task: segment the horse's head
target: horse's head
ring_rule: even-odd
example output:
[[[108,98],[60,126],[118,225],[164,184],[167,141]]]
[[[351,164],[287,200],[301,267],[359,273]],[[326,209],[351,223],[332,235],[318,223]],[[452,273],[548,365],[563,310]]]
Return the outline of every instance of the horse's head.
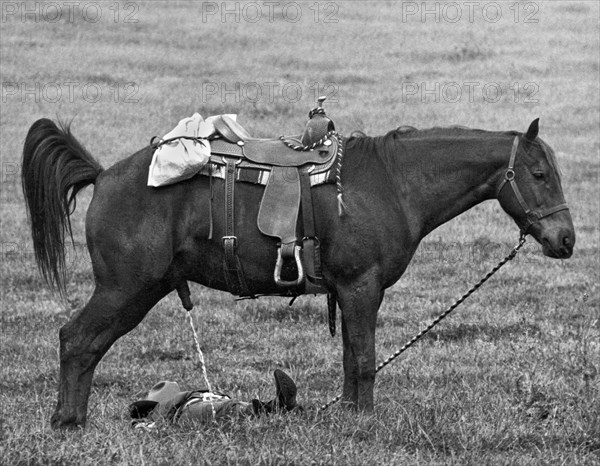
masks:
[[[527,132],[515,138],[508,167],[503,170],[503,175],[497,191],[497,197],[502,207],[515,221],[523,233],[532,235],[542,246],[544,255],[554,258],[567,258],[571,256],[575,242],[575,233],[571,217],[563,195],[557,163],[552,149],[538,137],[538,118],[531,123]]]

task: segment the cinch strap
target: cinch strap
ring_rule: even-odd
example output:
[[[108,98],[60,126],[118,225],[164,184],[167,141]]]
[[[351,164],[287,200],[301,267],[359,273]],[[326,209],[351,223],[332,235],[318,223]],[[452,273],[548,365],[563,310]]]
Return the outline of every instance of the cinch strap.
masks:
[[[307,170],[300,171],[301,193],[301,201],[302,215],[304,227],[303,250],[303,256],[305,263],[306,274],[310,281],[314,283],[321,284],[323,278],[322,274],[320,252],[320,244],[315,231],[313,205],[309,174],[311,173]]]
[[[247,285],[243,269],[236,251],[237,249],[237,238],[234,230],[235,224],[234,211],[235,207],[234,202],[234,197],[235,175],[236,165],[239,161],[224,158],[226,162],[225,191],[225,216],[224,220],[225,230],[225,234],[222,239],[224,250],[224,272],[226,283],[230,293],[240,296],[248,296],[254,298]]]

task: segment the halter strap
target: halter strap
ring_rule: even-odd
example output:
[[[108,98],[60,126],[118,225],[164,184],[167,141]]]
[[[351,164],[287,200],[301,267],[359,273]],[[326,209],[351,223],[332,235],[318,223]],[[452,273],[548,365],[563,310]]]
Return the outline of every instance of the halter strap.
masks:
[[[527,234],[527,232],[531,226],[540,220],[562,210],[568,210],[568,205],[564,203],[542,210],[531,210],[522,195],[515,180],[515,176],[514,165],[519,144],[519,137],[516,136],[513,143],[508,167],[500,184],[496,192],[496,198],[498,197],[504,186],[508,183],[512,189],[518,202],[525,213],[526,217],[527,217],[525,227],[521,229],[522,234]]]

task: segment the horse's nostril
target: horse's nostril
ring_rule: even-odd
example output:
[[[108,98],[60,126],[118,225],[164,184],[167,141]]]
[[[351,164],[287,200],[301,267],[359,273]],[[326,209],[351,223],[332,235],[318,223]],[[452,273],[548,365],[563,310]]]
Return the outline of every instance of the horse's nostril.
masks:
[[[563,239],[563,245],[569,247],[572,245],[571,240],[568,236],[565,236]]]

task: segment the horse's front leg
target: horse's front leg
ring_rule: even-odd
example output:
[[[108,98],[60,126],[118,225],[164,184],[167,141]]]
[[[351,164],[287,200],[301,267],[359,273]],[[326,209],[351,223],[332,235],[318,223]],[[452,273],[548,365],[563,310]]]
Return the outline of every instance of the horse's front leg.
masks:
[[[373,411],[373,390],[375,375],[375,333],[377,314],[383,295],[376,271],[370,271],[348,285],[337,287],[337,298],[340,305],[342,317],[344,384],[342,399],[346,402],[363,410]]]

